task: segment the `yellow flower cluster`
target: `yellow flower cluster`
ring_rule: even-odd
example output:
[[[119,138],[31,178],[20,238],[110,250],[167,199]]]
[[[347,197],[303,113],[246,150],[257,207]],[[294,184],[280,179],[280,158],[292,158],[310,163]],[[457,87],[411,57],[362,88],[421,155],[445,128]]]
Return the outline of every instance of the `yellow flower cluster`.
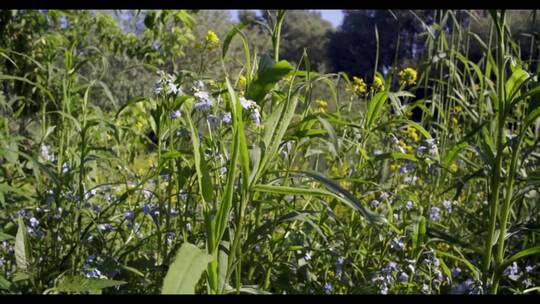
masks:
[[[325,100],[321,99],[317,99],[316,101],[315,99],[315,103],[319,106],[318,111],[318,112],[325,113],[327,113],[326,112],[328,108],[328,104]]]
[[[455,163],[454,163],[450,165],[449,170],[451,173],[455,173],[457,172],[459,168],[457,164]]]
[[[385,87],[384,84],[384,80],[380,77],[379,76],[375,76],[374,79],[372,86],[372,90],[376,92],[383,91]]]
[[[406,150],[407,153],[412,153],[413,151],[413,147],[410,145],[406,144],[403,140],[399,140],[399,146]]]
[[[399,72],[400,83],[401,85],[405,84],[406,85],[413,85],[416,83],[417,77],[417,72],[415,69],[408,67]]]
[[[391,164],[390,168],[392,172],[398,171],[400,169],[400,165],[398,163],[395,163]]]
[[[219,38],[216,33],[211,30],[209,30],[206,35],[205,40],[209,49],[213,49],[218,47],[220,42]]]
[[[367,92],[367,85],[362,78],[361,78],[354,76],[353,77],[353,82],[354,82],[353,86],[353,90],[357,95],[362,96]]]
[[[406,131],[407,134],[410,139],[414,142],[418,142],[420,138],[417,132],[417,130],[416,128],[408,127]]]

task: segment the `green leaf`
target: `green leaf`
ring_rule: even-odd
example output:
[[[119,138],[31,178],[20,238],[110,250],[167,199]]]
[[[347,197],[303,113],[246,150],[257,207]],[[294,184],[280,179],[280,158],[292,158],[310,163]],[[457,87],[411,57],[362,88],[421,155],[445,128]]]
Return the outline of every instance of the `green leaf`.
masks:
[[[454,260],[461,262],[467,266],[473,275],[473,277],[477,280],[481,279],[480,278],[480,271],[470,262],[467,259],[458,257],[449,253],[440,251],[439,250],[435,250],[439,256],[445,256]]]
[[[207,164],[202,151],[200,144],[198,130],[194,126],[190,116],[189,111],[186,106],[184,113],[190,129],[191,133],[192,144],[197,175],[199,187],[199,191],[205,203],[205,205],[213,200],[213,187],[211,179],[208,170]]]
[[[85,292],[94,293],[98,293],[103,289],[120,285],[126,284],[126,282],[107,279],[92,278],[88,278],[78,275],[76,276],[68,276],[64,277],[59,281],[58,285],[52,289],[59,292],[72,293],[87,293]]]
[[[265,68],[261,65],[259,66],[260,72],[255,80],[250,84],[246,97],[257,102],[261,101],[264,97],[275,85],[279,81],[286,75],[294,69],[286,60],[282,60],[278,62],[267,68]]]
[[[417,256],[421,249],[425,238],[426,232],[426,220],[424,216],[420,216],[416,225],[414,231],[412,235],[412,244],[414,255],[415,256]]]
[[[22,218],[23,217],[18,217],[18,230],[16,235],[15,246],[15,255],[16,259],[17,271],[24,273],[29,272],[31,263],[31,254],[29,240],[28,242],[27,230]]]
[[[372,127],[376,121],[380,118],[382,109],[385,101],[388,97],[388,93],[384,92],[378,92],[372,99],[369,103],[367,112],[366,117],[366,129],[370,131]]]
[[[503,272],[509,265],[518,260],[525,257],[532,255],[540,254],[540,246],[536,247],[534,247],[523,250],[513,255],[504,261],[497,269],[499,273]]]
[[[521,88],[522,84],[526,81],[529,76],[527,72],[520,68],[517,68],[512,74],[510,78],[507,81],[505,85],[506,99],[508,101],[512,99],[517,93],[520,88]]]
[[[11,235],[0,231],[0,241],[2,241],[11,240],[15,238]]]
[[[219,276],[218,284],[219,282],[218,287],[220,291],[224,290],[226,285],[227,285],[226,278],[228,267],[228,253],[230,249],[230,244],[226,241],[222,241],[219,250],[218,255],[218,278]]]
[[[0,289],[9,290],[11,286],[11,283],[5,278],[1,275],[0,276]]]
[[[453,146],[445,155],[441,161],[442,165],[444,168],[448,168],[461,151],[468,147],[468,145],[466,142],[462,142],[458,144]]]
[[[239,33],[243,28],[247,26],[247,24],[245,23],[240,23],[236,25],[228,32],[228,33],[224,39],[223,41],[222,54],[222,58],[225,58],[227,52],[229,48],[231,42],[235,35]]]
[[[413,155],[411,154],[407,154],[399,152],[391,152],[389,153],[384,153],[377,155],[372,158],[375,160],[382,160],[390,158],[396,160],[408,160],[416,162],[417,158]]]
[[[335,194],[337,199],[338,198],[347,205],[360,212],[370,223],[375,224],[385,224],[389,225],[392,229],[397,230],[393,225],[389,224],[385,217],[382,216],[373,212],[364,206],[348,191],[342,187],[336,182],[321,175],[321,174],[314,172],[299,171],[300,172],[295,172],[303,176],[311,178],[321,183],[327,187],[329,191]]]
[[[162,294],[195,294],[195,287],[207,265],[212,259],[212,257],[192,244],[186,242],[182,245],[177,254],[174,262],[170,266],[163,283],[162,290]]]
[[[413,121],[407,120],[407,124],[411,126],[421,133],[425,138],[430,139],[432,138],[429,132],[426,130],[419,124]]]

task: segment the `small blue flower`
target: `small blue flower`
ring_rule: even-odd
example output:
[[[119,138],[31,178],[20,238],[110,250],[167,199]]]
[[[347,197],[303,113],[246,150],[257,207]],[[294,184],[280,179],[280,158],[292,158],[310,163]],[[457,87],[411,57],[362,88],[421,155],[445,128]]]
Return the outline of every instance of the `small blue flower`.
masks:
[[[218,117],[212,114],[210,114],[207,116],[207,120],[209,124],[212,129],[216,129],[218,127],[219,121],[220,121]]]
[[[34,217],[31,217],[29,221],[30,221],[30,226],[34,228],[35,228],[39,225],[39,221]]]
[[[453,268],[451,272],[452,276],[452,278],[456,278],[462,271],[459,267],[454,267],[456,268]]]
[[[100,205],[96,204],[92,204],[92,209],[96,212],[100,212],[102,208],[101,207]]]
[[[61,16],[60,21],[60,27],[63,29],[67,28],[69,24],[68,20],[66,16]]]
[[[410,210],[412,209],[414,204],[413,202],[409,200],[409,201],[406,202],[406,207],[409,211]]]
[[[408,281],[409,277],[405,272],[401,272],[400,276],[399,277],[400,282],[403,282],[404,283]]]
[[[430,219],[433,221],[438,221],[440,218],[440,208],[436,207],[432,207],[431,210],[430,215]]]
[[[396,249],[403,250],[405,247],[405,245],[402,238],[398,237],[394,239],[390,242],[390,248],[392,249]]]
[[[332,284],[328,283],[326,283],[324,287],[325,293],[329,294],[332,293],[333,289],[333,288]]]
[[[247,110],[256,106],[256,103],[254,101],[246,99],[247,98],[241,97],[240,96],[239,101],[243,109]]]
[[[232,118],[231,113],[227,112],[223,114],[221,119],[223,120],[221,121],[227,124],[229,124],[231,122]]]
[[[174,111],[173,110],[170,114],[171,119],[173,119],[173,120],[178,118],[181,117],[181,112],[178,110]]]
[[[509,278],[514,281],[517,281],[521,275],[519,272],[519,268],[516,262],[513,262],[511,266],[509,266],[504,270],[503,274],[507,276]]]
[[[254,122],[256,125],[260,125],[261,121],[261,116],[258,110],[259,109],[254,109],[252,114],[252,118]]]
[[[419,146],[417,149],[417,152],[420,154],[425,153],[427,151],[427,147],[423,146]]]
[[[124,211],[124,215],[123,213],[125,219],[131,221],[134,219],[135,213],[132,211],[126,211],[125,213]]]
[[[413,171],[415,168],[413,163],[409,161],[405,165],[400,167],[400,173],[403,174],[409,173]]]
[[[87,263],[90,264],[94,263],[96,260],[96,256],[94,255],[90,255],[86,260]]]
[[[210,101],[202,101],[197,103],[193,106],[195,109],[203,111],[208,109],[211,108],[213,104],[212,101],[208,100]]]
[[[110,224],[106,223],[104,224],[100,224],[97,226],[99,230],[104,231],[108,231],[112,230],[112,226]]]
[[[85,271],[85,276],[88,278],[100,278],[102,275],[101,270],[100,272],[97,268],[89,271]]]
[[[443,207],[447,210],[445,211],[451,212],[452,208],[452,203],[448,200],[444,200],[443,203]]]

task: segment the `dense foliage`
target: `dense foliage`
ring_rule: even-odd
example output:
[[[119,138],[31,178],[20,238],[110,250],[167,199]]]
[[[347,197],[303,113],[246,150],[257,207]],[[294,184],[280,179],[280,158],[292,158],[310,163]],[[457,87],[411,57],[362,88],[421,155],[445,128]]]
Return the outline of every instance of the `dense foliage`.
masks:
[[[347,12],[343,26],[335,31],[320,21],[320,15],[304,12],[268,11],[261,17],[245,11],[236,25],[222,12],[170,11],[86,12],[85,11],[0,11],[0,257],[0,293],[279,293],[425,293],[537,293],[540,289],[540,135],[540,86],[537,73],[538,43],[533,28],[515,30],[511,12],[432,11],[403,13],[401,17],[389,12]],[[488,19],[486,36],[473,32],[470,17]],[[359,38],[358,26],[368,31],[377,23],[378,39]],[[330,73],[332,52],[339,53],[341,72]],[[398,30],[391,28],[393,18],[404,18]],[[358,57],[358,61],[345,61],[347,51]],[[347,43],[335,44],[339,35],[347,36]],[[411,51],[415,44],[423,46],[417,55]],[[408,46],[402,57],[398,45]]]

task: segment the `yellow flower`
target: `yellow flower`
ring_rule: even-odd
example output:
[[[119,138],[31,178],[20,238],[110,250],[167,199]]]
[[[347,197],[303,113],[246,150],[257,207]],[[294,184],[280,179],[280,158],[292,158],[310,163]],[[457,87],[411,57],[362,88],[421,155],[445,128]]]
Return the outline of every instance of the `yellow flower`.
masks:
[[[372,89],[376,92],[383,91],[384,89],[384,81],[381,77],[377,76],[375,76],[372,86]]]
[[[390,167],[391,171],[396,171],[400,169],[400,165],[396,163],[393,163]]]
[[[239,87],[243,87],[245,86],[247,82],[246,78],[242,75],[240,75],[238,81],[238,85]]]
[[[358,95],[360,96],[364,95],[367,91],[367,86],[363,79],[355,76],[353,76],[353,82],[354,80],[353,88],[354,92]]]
[[[209,48],[209,49],[213,49],[219,46],[220,41],[216,33],[211,30],[209,30],[206,35],[205,40]]]
[[[409,67],[399,72],[400,82],[401,85],[405,84],[406,85],[413,85],[416,83],[417,75],[417,71],[414,69]]]
[[[419,137],[417,133],[412,133],[411,132],[410,137],[414,142],[418,142],[419,141]]]
[[[450,246],[448,244],[444,243],[439,243],[437,246],[439,250],[445,252],[449,250],[450,248]]]
[[[449,168],[450,172],[455,173],[457,172],[459,168],[457,164],[455,163],[453,163]]]
[[[319,106],[318,111],[322,113],[324,113],[326,112],[328,107],[328,103],[324,100],[322,99],[318,99],[314,102]]]
[[[452,121],[454,125],[457,125],[459,122],[457,118],[456,117],[452,117]]]
[[[417,130],[414,128],[408,127],[406,132],[407,132],[409,137],[414,141],[412,142],[418,142],[419,140],[419,135],[417,134]]]
[[[144,128],[144,124],[140,121],[139,120],[136,124],[136,128],[139,130],[142,130]]]
[[[454,108],[454,110],[456,113],[460,113],[462,110],[462,108],[458,105],[457,104]]]

